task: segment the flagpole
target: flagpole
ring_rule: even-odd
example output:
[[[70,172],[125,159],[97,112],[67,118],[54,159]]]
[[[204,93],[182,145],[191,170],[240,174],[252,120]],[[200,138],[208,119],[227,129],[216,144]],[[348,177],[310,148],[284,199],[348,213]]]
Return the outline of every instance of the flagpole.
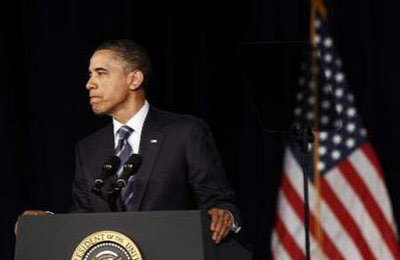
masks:
[[[322,0],[311,0],[310,21],[310,36],[311,50],[310,54],[311,66],[311,77],[312,95],[314,99],[313,109],[314,115],[313,124],[314,122],[314,133],[316,137],[314,140],[313,149],[313,176],[316,193],[316,198],[314,208],[315,224],[314,222],[315,237],[317,248],[317,259],[322,259],[323,237],[321,222],[321,174],[319,166],[320,164],[320,156],[319,151],[320,143],[318,134],[320,130],[319,121],[319,112],[318,77],[319,69],[318,65],[317,40],[316,42],[317,35],[315,23],[316,23],[318,14],[325,18],[326,16],[326,9]]]

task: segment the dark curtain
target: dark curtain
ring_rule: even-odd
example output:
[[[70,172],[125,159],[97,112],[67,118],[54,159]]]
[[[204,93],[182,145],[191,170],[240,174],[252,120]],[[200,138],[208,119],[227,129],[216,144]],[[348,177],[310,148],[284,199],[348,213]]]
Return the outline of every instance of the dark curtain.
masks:
[[[0,242],[2,259],[13,259],[14,238],[13,229],[17,217],[24,209],[45,209],[60,213],[66,212],[70,201],[70,187],[73,174],[73,149],[76,142],[104,124],[109,119],[95,117],[91,112],[85,87],[88,63],[93,48],[103,40],[117,38],[132,38],[146,47],[153,62],[153,75],[148,90],[149,102],[163,109],[196,115],[209,123],[224,161],[229,178],[238,194],[238,203],[244,214],[244,226],[240,237],[254,248],[255,259],[268,259],[270,234],[275,214],[275,203],[281,172],[283,138],[265,131],[252,98],[253,93],[241,80],[240,50],[245,43],[265,41],[307,41],[308,19],[308,1],[270,0],[231,1],[224,3],[213,1],[166,2],[121,0],[117,1],[81,1],[19,0],[5,2],[0,10],[0,108],[1,174],[3,182],[0,199],[2,204]],[[396,147],[400,144],[396,136],[400,129],[397,117],[400,106],[397,100],[400,96],[400,91],[397,86],[400,57],[397,12],[399,5],[396,1],[350,0],[329,1],[330,26],[359,108],[384,168],[397,220],[400,215],[399,188],[400,180]],[[265,88],[272,88],[275,83],[266,81]]]

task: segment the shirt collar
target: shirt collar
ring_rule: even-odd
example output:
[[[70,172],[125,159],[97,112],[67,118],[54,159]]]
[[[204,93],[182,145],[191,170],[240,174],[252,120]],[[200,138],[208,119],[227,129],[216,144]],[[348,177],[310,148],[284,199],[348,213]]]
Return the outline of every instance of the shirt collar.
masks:
[[[114,136],[118,135],[117,134],[118,129],[119,130],[121,126],[126,125],[130,127],[134,130],[134,133],[136,133],[140,136],[144,123],[145,120],[149,110],[149,104],[146,99],[145,102],[141,109],[132,117],[124,124],[120,122],[113,118],[113,128]]]

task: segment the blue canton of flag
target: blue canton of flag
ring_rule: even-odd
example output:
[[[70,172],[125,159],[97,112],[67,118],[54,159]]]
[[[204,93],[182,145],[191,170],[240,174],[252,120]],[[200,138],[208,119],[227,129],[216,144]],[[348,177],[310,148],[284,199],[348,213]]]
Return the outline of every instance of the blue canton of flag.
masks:
[[[326,27],[322,26],[320,20],[316,20],[317,34],[313,42],[317,45],[318,68],[311,68],[318,71],[318,92],[319,134],[320,145],[319,150],[321,160],[318,166],[319,170],[323,173],[327,171],[335,165],[340,159],[345,158],[361,144],[365,142],[367,134],[366,130],[362,125],[361,119],[357,115],[357,111],[354,104],[354,96],[349,92],[346,79],[342,69],[342,63],[336,51],[333,47],[333,40],[329,37]],[[316,88],[315,83],[311,81],[311,73],[309,64],[303,64],[302,69],[304,74],[299,80],[300,90],[296,97],[298,106],[294,109],[295,119],[296,123],[307,122],[312,126],[315,114],[314,108],[315,98],[313,95],[313,88]]]

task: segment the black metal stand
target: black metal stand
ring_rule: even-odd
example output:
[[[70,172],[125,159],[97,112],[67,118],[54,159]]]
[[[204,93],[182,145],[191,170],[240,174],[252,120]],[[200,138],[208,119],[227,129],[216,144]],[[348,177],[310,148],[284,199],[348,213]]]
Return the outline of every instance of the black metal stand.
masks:
[[[312,144],[314,141],[314,135],[312,131],[311,126],[304,124],[305,125],[296,124],[292,126],[292,134],[295,139],[299,145],[301,149],[301,163],[303,174],[303,180],[304,202],[304,219],[305,235],[305,239],[306,259],[309,260],[311,259],[310,254],[310,240],[309,231],[310,227],[309,220],[310,213],[309,212],[309,203],[308,184],[308,180],[307,173],[308,167],[307,157],[309,150],[309,144]]]
[[[117,205],[117,200],[120,194],[121,190],[121,188],[119,186],[115,185],[111,185],[111,187],[105,192],[103,192],[104,187],[98,187],[94,186],[91,191],[92,193],[96,195],[103,200],[107,202],[110,208],[111,212],[119,212]]]
[[[112,212],[117,212],[119,211],[117,205],[117,200],[120,195],[121,191],[121,189],[119,186],[115,185],[112,186],[107,192],[107,201]]]

